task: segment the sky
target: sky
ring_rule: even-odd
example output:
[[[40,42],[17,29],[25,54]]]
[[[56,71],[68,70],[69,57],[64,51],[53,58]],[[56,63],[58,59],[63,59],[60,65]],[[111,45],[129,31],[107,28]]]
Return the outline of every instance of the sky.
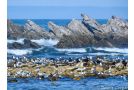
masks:
[[[82,13],[84,13],[94,18],[98,19],[109,18],[113,15],[118,16],[122,18],[128,18],[128,1],[126,0],[8,0],[8,18],[11,19],[70,19],[75,18],[79,19],[81,18],[80,15]]]

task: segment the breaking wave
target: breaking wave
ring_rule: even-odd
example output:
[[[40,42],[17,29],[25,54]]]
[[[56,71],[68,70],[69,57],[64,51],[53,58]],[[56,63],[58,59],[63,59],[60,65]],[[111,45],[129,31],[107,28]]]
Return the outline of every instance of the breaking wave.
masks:
[[[12,43],[17,42],[21,44],[24,44],[24,38],[19,39],[15,40],[8,39],[7,42],[8,43]]]
[[[33,42],[37,43],[38,45],[45,46],[52,46],[56,45],[59,41],[55,39],[41,39],[37,40],[30,40]],[[8,39],[7,42],[8,43],[12,43],[16,42],[22,44],[24,44],[24,38],[19,39],[15,40]]]
[[[124,53],[128,53],[128,49],[126,48],[93,48],[96,50],[101,50],[109,52],[113,52]]]
[[[23,55],[37,56],[41,56],[45,57],[48,56],[52,57],[59,56],[63,56],[67,57],[71,56],[90,55],[94,55],[92,56],[99,55],[107,55],[112,56],[121,55],[125,56],[123,55],[127,56],[128,54],[128,49],[126,48],[123,49],[119,48],[97,48],[93,47],[81,48],[62,48],[64,49],[52,47],[53,44],[54,46],[57,42],[58,41],[53,42],[53,40],[48,40],[48,41],[44,39],[45,40],[41,39],[43,40],[33,40],[33,42],[38,43],[38,44],[44,46],[38,49],[29,48],[27,49],[8,49],[7,52],[8,54],[20,56]],[[48,42],[50,43],[47,43]]]
[[[40,49],[7,49],[7,53],[10,54],[21,56],[22,55],[32,54],[34,50],[35,51],[39,51],[43,48],[38,48]]]
[[[22,55],[31,54],[32,52],[32,50],[26,49],[21,50],[19,49],[9,49],[8,48],[7,53],[17,55]]]
[[[56,49],[57,51],[64,52],[76,52],[83,53],[87,52],[86,49],[87,48],[73,48],[71,49]]]
[[[50,39],[40,39],[38,40],[30,40],[33,42],[37,43],[38,45],[47,46],[52,46],[56,45],[59,41],[58,40]]]

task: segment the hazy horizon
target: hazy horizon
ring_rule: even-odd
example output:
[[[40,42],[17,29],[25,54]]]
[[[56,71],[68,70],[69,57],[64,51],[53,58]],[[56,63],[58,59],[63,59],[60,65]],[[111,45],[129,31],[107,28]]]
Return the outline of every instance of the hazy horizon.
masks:
[[[8,19],[73,19],[73,18],[77,19],[81,19],[81,18],[80,14],[83,13],[88,15],[93,18],[98,19],[107,19],[111,18],[112,15],[117,16],[123,18],[128,19],[128,1],[126,0],[90,0],[84,0],[86,1],[80,0],[67,0],[69,1],[57,0],[53,1],[53,0],[17,0],[8,0]]]

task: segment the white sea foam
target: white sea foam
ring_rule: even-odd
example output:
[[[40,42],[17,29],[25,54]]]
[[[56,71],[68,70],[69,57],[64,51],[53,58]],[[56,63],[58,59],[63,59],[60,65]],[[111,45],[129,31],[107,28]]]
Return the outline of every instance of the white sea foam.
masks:
[[[106,53],[98,52],[96,53],[88,53],[88,55],[109,55],[113,56],[118,55],[128,55],[126,54],[113,53]]]
[[[93,48],[97,50],[102,50],[110,52],[115,52],[124,53],[128,53],[128,49],[126,48]]]
[[[27,49],[7,49],[7,53],[17,55],[21,55],[32,54],[34,50],[35,51],[39,51],[44,48],[34,49],[29,49],[31,48]]]
[[[22,49],[24,50],[16,49],[9,49],[8,48],[7,53],[17,55],[22,55],[31,54],[32,52],[32,50],[30,49]]]
[[[40,45],[47,46],[52,46],[56,45],[59,41],[58,40],[48,39],[40,39],[38,40],[31,40],[31,41],[36,43]]]
[[[87,52],[85,48],[74,48],[70,49],[56,49],[57,51],[64,52],[76,52],[83,53]]]
[[[23,44],[24,44],[24,38],[19,39],[15,40],[8,39],[7,42],[8,43],[12,43],[17,42]]]

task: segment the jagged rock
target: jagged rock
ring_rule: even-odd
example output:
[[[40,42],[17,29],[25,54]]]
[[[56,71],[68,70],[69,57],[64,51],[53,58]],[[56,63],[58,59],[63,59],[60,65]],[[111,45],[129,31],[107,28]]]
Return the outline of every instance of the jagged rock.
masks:
[[[89,18],[90,17],[84,14],[81,14],[82,18],[83,18],[82,23],[90,30],[94,30],[94,29],[98,30],[100,26],[100,25],[95,19]]]
[[[62,38],[64,34],[65,35],[70,35],[71,33],[71,31],[65,27],[61,26],[59,26],[53,23],[54,22],[50,22],[49,21],[48,26],[51,30],[52,33],[58,38]]]
[[[23,44],[16,42],[8,44],[7,47],[10,49],[20,49],[33,48],[40,48],[41,46],[36,43],[31,41],[27,39],[24,39],[23,43],[24,41],[24,44]]]
[[[23,26],[17,25],[12,22],[13,21],[7,20],[7,37],[8,39],[12,39],[23,38],[23,34],[24,30]]]
[[[81,21],[77,20],[73,20],[68,24],[68,28],[69,28],[72,33],[73,31],[73,34],[80,35],[85,35],[83,36],[88,35],[89,35],[91,39],[91,37],[94,35],[90,32],[89,31],[84,25],[83,25]]]
[[[126,21],[114,16],[112,16],[112,18],[108,20],[107,24],[105,26],[104,25],[102,29],[103,35],[106,37],[104,37],[107,41],[111,42],[111,44],[115,47],[127,47],[128,41],[128,26]]]
[[[83,18],[81,22],[81,20],[73,20],[66,26],[59,26],[50,21],[48,24],[49,29],[50,27],[50,31],[48,31],[38,25],[32,21],[31,20],[27,20],[27,23],[23,26],[21,26],[14,24],[9,20],[8,21],[8,35],[8,39],[12,39],[25,38],[30,40],[33,39],[50,39],[48,38],[58,39],[59,41],[57,45],[55,45],[55,47],[62,48],[71,48],[86,47],[90,46],[97,47],[127,47],[128,41],[128,22],[120,18],[114,16],[113,15],[111,19],[109,19],[107,23],[102,25],[98,23],[95,19],[93,19],[88,16],[84,14],[81,14],[82,18]],[[17,43],[13,43],[16,44],[13,46],[17,47],[20,47],[21,45]],[[36,46],[35,43],[30,42],[35,46],[32,47]],[[32,44],[28,45],[29,46]],[[8,46],[10,46],[9,44]]]
[[[27,22],[24,26],[24,30],[25,30],[24,34],[26,38],[31,39],[43,39],[41,38],[49,39],[50,38],[52,34],[49,33],[51,32],[49,32],[35,23],[33,21],[29,20],[27,20]]]
[[[32,21],[31,20],[27,20],[27,23],[23,26],[17,25],[12,22],[9,20],[6,22],[8,23],[7,28],[7,38],[10,39],[18,39],[22,38],[31,39],[40,39],[44,38],[47,39],[54,36],[53,35],[51,32],[49,32]]]
[[[82,21],[77,20],[73,20],[68,24],[67,28],[72,32],[70,35],[64,35],[61,39],[59,43],[58,42],[57,47],[66,48],[71,47],[69,48],[82,47],[90,46],[94,41],[95,43],[95,39],[93,39],[93,34],[90,32],[89,31],[81,22]]]

